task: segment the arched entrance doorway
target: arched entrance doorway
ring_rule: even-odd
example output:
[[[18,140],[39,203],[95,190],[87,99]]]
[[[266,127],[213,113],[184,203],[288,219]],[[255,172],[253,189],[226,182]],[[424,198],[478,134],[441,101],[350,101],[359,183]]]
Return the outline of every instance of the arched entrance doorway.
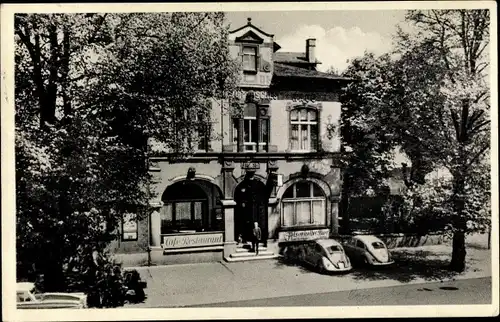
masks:
[[[235,213],[235,237],[237,238],[241,235],[244,241],[251,241],[254,222],[258,222],[262,232],[262,243],[267,244],[268,230],[268,211],[268,196],[265,184],[253,177],[248,176],[236,187],[234,200],[235,199],[236,204]]]

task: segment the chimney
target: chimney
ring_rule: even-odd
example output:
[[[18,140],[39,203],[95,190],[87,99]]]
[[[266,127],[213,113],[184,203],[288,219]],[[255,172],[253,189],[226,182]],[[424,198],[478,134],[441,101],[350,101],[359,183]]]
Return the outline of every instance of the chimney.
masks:
[[[315,63],[316,62],[315,49],[316,43],[316,39],[312,38],[306,40],[306,57],[307,61],[311,63]]]

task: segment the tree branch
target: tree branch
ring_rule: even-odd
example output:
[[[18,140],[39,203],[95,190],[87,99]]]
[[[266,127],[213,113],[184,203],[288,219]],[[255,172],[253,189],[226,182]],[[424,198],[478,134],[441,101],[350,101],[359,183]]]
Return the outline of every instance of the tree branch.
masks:
[[[476,126],[470,130],[470,135],[473,136],[473,135],[478,134],[483,131],[484,131],[484,127],[489,124],[490,124],[490,120],[486,120],[488,121],[484,121]]]
[[[476,155],[474,155],[472,159],[466,164],[466,170],[470,169],[470,167],[474,165],[474,164],[477,160],[480,157],[488,150],[490,146],[489,144],[485,144]]]
[[[484,70],[486,68],[490,65],[489,64],[488,62],[483,62],[479,64],[476,67],[476,72],[477,74],[481,74]],[[479,67],[480,66],[482,67]]]
[[[193,31],[195,29],[208,17],[209,13],[205,13],[205,14],[200,21],[193,27]]]

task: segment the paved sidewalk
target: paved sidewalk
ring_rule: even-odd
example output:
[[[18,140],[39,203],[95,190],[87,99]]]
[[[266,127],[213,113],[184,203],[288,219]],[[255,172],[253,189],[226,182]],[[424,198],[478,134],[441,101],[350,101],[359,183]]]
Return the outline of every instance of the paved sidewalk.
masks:
[[[451,252],[451,245],[438,245],[412,248],[393,249],[393,254],[398,263],[394,267],[374,270],[356,269],[347,274],[337,275],[321,275],[295,264],[285,262],[281,259],[247,262],[221,263],[206,263],[137,268],[141,275],[149,283],[146,291],[148,298],[144,303],[127,305],[126,307],[174,307],[245,300],[351,290],[430,282],[483,277],[491,276],[491,251],[480,247],[469,247],[467,257],[467,271],[458,275],[442,268],[449,260]]]

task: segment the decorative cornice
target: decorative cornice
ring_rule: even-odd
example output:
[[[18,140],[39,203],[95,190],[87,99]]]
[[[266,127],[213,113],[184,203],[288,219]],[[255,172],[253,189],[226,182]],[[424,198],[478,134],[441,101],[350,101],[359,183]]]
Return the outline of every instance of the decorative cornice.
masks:
[[[289,112],[294,109],[305,108],[310,108],[314,109],[318,111],[322,111],[323,107],[322,103],[309,101],[311,100],[303,99],[305,100],[300,100],[291,102],[287,102],[286,107],[286,111]]]
[[[250,27],[256,30],[264,35],[268,37],[274,37],[274,35],[273,34],[269,34],[263,31],[251,23],[251,19],[249,18],[246,25],[244,25],[234,30],[230,31],[229,30],[229,34],[232,34],[241,30],[247,27]]]
[[[231,160],[235,162],[240,162],[252,160],[260,161],[275,160],[296,160],[319,159],[324,159],[333,158],[334,161],[340,160],[342,153],[338,152],[319,151],[317,152],[298,152],[284,151],[282,152],[258,152],[254,153],[236,152],[216,152],[196,153],[185,160],[175,161],[171,163],[191,163],[196,162],[217,161],[222,162],[222,160]],[[167,152],[163,155],[151,156],[149,159],[156,162],[171,162],[171,158]]]

